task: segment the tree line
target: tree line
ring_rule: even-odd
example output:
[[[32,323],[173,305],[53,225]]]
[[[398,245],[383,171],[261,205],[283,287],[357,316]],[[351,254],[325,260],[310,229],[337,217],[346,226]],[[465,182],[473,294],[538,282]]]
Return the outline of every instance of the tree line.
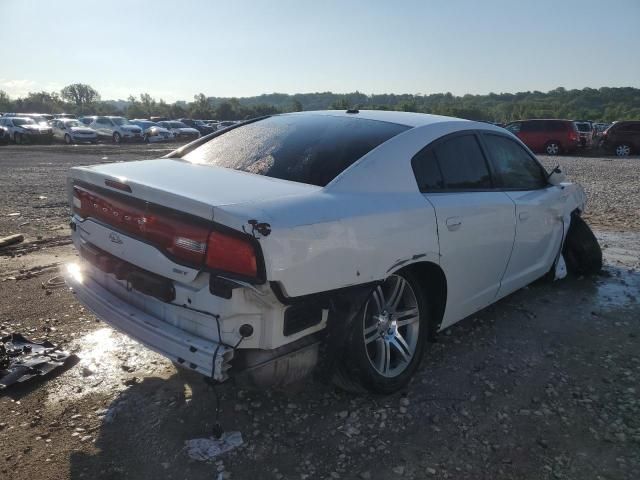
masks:
[[[123,115],[129,118],[147,118],[154,116],[177,118],[187,117],[204,119],[239,120],[278,113],[307,110],[338,109],[342,110],[352,108],[407,111],[446,115],[475,120],[502,122],[528,118],[558,118],[606,121],[640,119],[640,89],[631,87],[568,89],[560,87],[547,92],[534,91],[480,95],[470,95],[456,96],[450,93],[441,93],[425,95],[403,94],[379,94],[367,95],[357,91],[345,94],[322,92],[289,95],[276,93],[244,98],[210,97],[202,93],[196,94],[191,102],[182,101],[169,103],[145,93],[118,101],[102,100],[100,94],[89,85],[79,83],[66,86],[59,92],[32,92],[23,97],[13,99],[0,89],[0,112],[97,114],[102,115]]]

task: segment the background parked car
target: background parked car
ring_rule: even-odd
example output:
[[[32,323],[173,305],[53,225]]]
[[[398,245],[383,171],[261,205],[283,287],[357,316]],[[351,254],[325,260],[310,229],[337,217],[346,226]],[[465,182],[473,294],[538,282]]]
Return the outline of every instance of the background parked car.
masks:
[[[581,147],[588,148],[593,145],[593,127],[591,122],[587,121],[574,121],[575,124],[578,131],[580,144]]]
[[[200,137],[200,132],[194,128],[190,127],[183,123],[179,121],[162,121],[157,123],[158,125],[170,131],[174,136],[175,140],[182,141],[189,141],[194,140]]]
[[[0,126],[0,145],[7,145],[10,141],[10,136],[7,128]]]
[[[546,153],[548,155],[556,155],[562,153],[570,153],[576,150],[580,145],[579,133],[574,122],[568,120],[546,119],[537,119],[533,120],[525,120],[508,123],[505,128],[513,133],[529,147],[533,151]]]
[[[11,139],[17,144],[28,142],[38,142],[51,143],[52,141],[53,135],[51,127],[39,125],[32,119],[27,117],[2,117],[0,120],[0,125],[1,125],[7,128]]]
[[[236,122],[232,121],[222,121],[217,124],[218,130],[220,130],[235,125]]]
[[[640,153],[640,121],[622,121],[613,123],[603,134],[603,140],[602,145],[606,150],[614,152],[618,156],[627,156],[633,153]]]
[[[97,143],[98,137],[97,132],[79,121],[75,119],[54,119],[51,123],[54,138],[63,141],[68,144],[83,142]]]
[[[139,126],[131,124],[125,117],[117,116],[95,116],[91,117],[83,117],[82,122],[86,124],[86,119],[90,118],[92,120],[88,125],[97,132],[99,137],[111,139],[113,143],[120,143],[124,141],[139,140],[140,142],[143,138],[142,130]]]
[[[73,114],[62,113],[60,114],[56,114],[55,113],[54,118],[64,118],[73,119],[77,119],[77,116]]]
[[[200,120],[196,120],[185,118],[183,118],[178,120],[183,123],[189,127],[194,128],[199,131],[202,136],[212,133],[217,130],[211,126],[207,125],[204,121]]]
[[[139,126],[143,132],[143,140],[148,143],[152,143],[166,141],[170,141],[174,139],[173,134],[167,129],[162,127],[156,123],[149,120],[141,119],[135,119],[130,121],[131,124]]]

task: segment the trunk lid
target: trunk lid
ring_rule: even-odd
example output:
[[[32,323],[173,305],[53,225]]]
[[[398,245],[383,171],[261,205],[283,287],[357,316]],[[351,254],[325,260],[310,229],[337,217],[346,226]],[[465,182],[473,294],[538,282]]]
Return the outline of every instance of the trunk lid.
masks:
[[[185,283],[193,282],[202,266],[213,220],[241,231],[250,218],[225,210],[225,207],[276,199],[284,196],[301,195],[318,191],[320,187],[266,177],[229,169],[194,164],[174,159],[154,160],[117,163],[94,166],[71,168],[68,180],[70,202],[80,217],[85,218],[75,230],[74,241],[81,252],[94,246],[100,250],[150,272]],[[228,258],[237,258],[238,250],[231,245]],[[102,255],[100,262],[111,262]],[[229,245],[219,236],[217,241]]]
[[[214,220],[216,207],[221,207],[270,200],[286,196],[306,194],[321,190],[321,187],[282,180],[219,167],[199,165],[175,159],[151,160],[115,163],[93,166],[72,168],[69,175],[70,185],[77,180],[121,193],[162,206],[167,207],[209,220]],[[112,189],[104,184],[108,180],[125,183],[132,189],[130,193]],[[71,196],[71,186],[69,190]]]

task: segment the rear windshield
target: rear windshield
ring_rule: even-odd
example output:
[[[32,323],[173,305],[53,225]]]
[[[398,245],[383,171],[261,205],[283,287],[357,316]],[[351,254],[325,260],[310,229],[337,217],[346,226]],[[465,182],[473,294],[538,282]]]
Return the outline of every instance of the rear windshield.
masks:
[[[576,125],[579,131],[582,132],[590,132],[591,130],[591,128],[589,124],[587,123],[576,123]]]
[[[307,114],[274,116],[229,130],[182,157],[189,162],[218,166],[276,178],[321,186],[325,186],[348,167],[377,146],[409,128],[398,124],[357,118]]]

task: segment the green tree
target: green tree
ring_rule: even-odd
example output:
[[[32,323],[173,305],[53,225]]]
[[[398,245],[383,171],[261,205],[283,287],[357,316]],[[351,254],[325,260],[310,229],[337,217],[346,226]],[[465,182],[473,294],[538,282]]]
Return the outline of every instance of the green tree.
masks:
[[[79,113],[84,113],[87,106],[101,99],[98,92],[89,85],[80,83],[76,83],[67,86],[62,89],[60,93],[63,99],[73,103],[77,106]]]

